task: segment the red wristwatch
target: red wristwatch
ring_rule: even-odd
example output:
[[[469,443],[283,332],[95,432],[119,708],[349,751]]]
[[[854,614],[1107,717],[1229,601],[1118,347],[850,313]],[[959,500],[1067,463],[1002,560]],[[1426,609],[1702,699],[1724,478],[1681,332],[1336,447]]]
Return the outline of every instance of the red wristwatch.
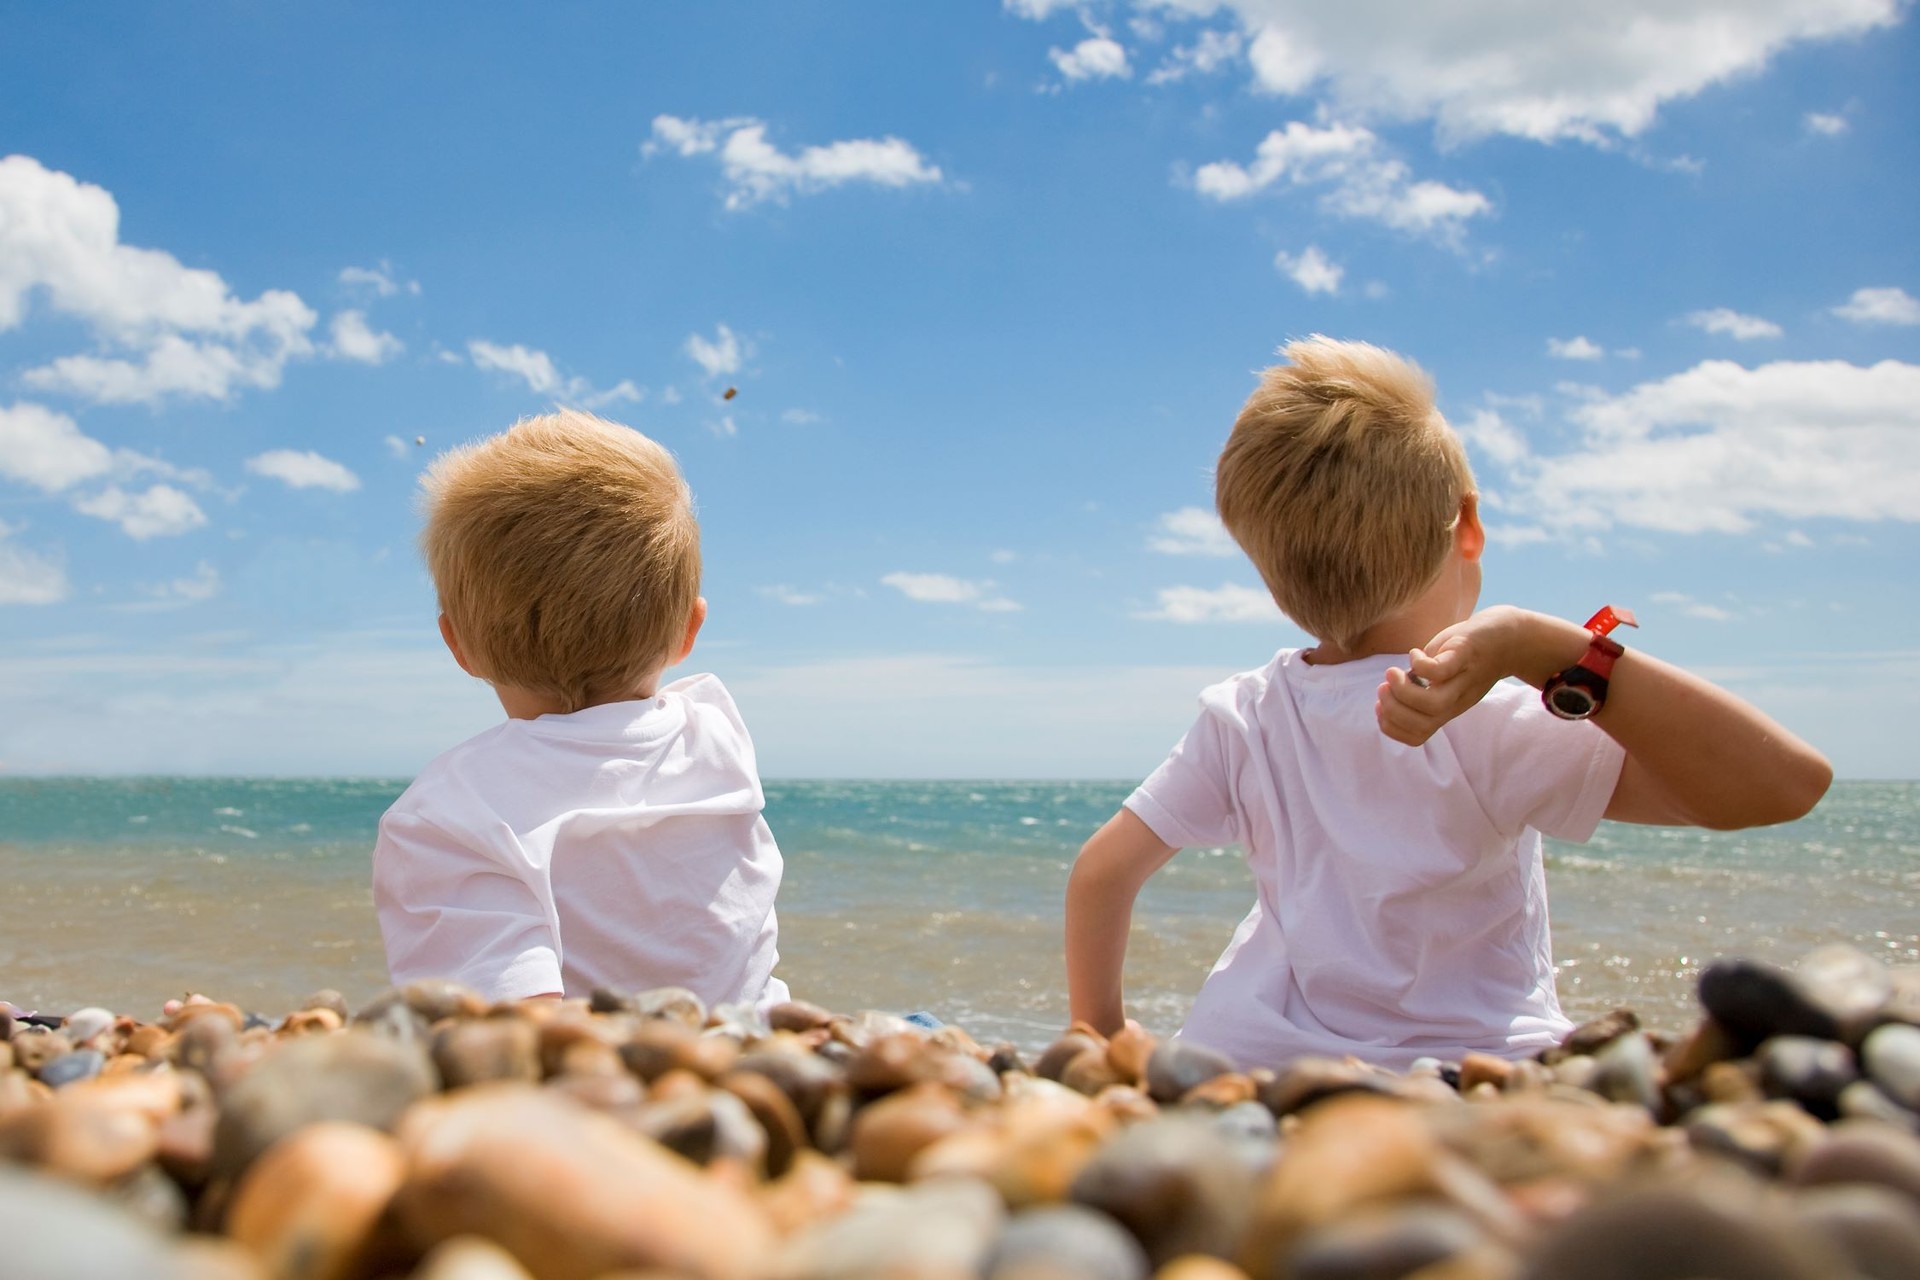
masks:
[[[1584,626],[1593,635],[1587,651],[1577,663],[1550,678],[1542,690],[1542,700],[1549,711],[1565,720],[1585,720],[1598,712],[1605,702],[1614,661],[1625,651],[1619,643],[1609,638],[1609,634],[1617,625],[1638,626],[1631,610],[1604,605]]]

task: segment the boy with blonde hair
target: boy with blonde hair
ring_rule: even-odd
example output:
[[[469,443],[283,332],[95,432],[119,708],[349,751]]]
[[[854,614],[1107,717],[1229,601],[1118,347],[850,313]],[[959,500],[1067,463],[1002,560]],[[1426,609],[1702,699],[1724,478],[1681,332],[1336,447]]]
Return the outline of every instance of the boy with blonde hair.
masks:
[[[1419,368],[1380,347],[1314,337],[1290,344],[1242,409],[1216,468],[1218,513],[1287,615],[1317,641],[1203,691],[1199,718],[1170,756],[1085,845],[1070,874],[1066,902],[1066,954],[1072,1016],[1110,1034],[1124,1023],[1121,975],[1133,903],[1143,883],[1182,847],[1243,845],[1258,897],[1199,992],[1182,1035],[1230,1054],[1244,1067],[1275,1066],[1302,1055],[1352,1055],[1402,1069],[1421,1056],[1457,1059],[1469,1050],[1520,1058],[1557,1043],[1571,1027],[1555,996],[1540,836],[1584,842],[1601,820],[1728,829],[1792,820],[1812,809],[1832,778],[1825,758],[1755,708],[1721,689],[1606,637],[1625,611],[1604,610],[1585,626],[1504,605],[1477,611],[1485,537],[1468,460]]]
[[[440,633],[460,668],[492,685],[508,719],[434,759],[383,817],[374,856],[374,893],[392,980],[453,977],[495,1000],[583,994],[600,985],[630,990],[682,985],[709,1003],[784,1001],[787,987],[774,974],[781,856],[766,823],[753,745],[729,694],[711,674],[660,684],[663,671],[687,658],[705,618],[698,529],[690,493],[668,451],[639,433],[583,412],[563,411],[518,422],[506,432],[439,457],[423,481],[423,550],[437,590]]]

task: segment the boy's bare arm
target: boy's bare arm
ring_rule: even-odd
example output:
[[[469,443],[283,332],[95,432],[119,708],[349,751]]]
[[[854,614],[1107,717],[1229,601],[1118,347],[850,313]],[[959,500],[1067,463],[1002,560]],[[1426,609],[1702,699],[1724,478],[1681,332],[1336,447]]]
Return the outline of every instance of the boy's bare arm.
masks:
[[[1628,648],[1612,669],[1607,700],[1593,721],[1625,748],[1626,760],[1605,816],[1620,821],[1730,829],[1787,821],[1805,815],[1825,792],[1832,778],[1831,764],[1817,751],[1743,699],[1650,655]],[[1574,622],[1498,605],[1440,632],[1425,650],[1412,650],[1410,672],[1429,682],[1422,688],[1397,668],[1389,670],[1376,710],[1382,731],[1396,740],[1418,746],[1448,721],[1477,703],[1497,681],[1511,674],[1538,688],[1584,655],[1592,634]]]
[[[1065,951],[1071,1019],[1088,1023],[1103,1034],[1112,1035],[1124,1026],[1122,975],[1134,900],[1144,883],[1178,851],[1160,840],[1138,816],[1124,807],[1085,843],[1070,873],[1066,897]]]

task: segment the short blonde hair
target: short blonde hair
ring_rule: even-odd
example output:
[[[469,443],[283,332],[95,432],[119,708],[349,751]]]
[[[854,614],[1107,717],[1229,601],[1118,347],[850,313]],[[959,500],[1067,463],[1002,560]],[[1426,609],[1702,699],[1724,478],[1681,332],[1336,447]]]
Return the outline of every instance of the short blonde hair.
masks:
[[[583,412],[566,410],[521,420],[499,435],[446,453],[436,460],[422,481],[422,547],[441,604],[473,672],[494,683],[552,695],[570,711],[633,694],[640,682],[676,656],[700,590],[699,532],[688,488],[668,450],[636,431]]]
[[[1444,563],[1464,500],[1476,490],[1462,444],[1435,406],[1432,382],[1417,365],[1381,347],[1314,336],[1289,343],[1281,352],[1290,363],[1269,368],[1241,411],[1216,468],[1216,503],[1223,523],[1255,565],[1280,609],[1315,638],[1351,649],[1371,626],[1419,596],[1434,580]]]

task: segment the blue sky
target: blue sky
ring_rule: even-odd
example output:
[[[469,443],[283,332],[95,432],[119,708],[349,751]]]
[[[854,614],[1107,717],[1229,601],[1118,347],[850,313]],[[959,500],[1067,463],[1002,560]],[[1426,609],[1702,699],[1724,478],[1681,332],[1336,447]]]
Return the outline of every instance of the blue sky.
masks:
[[[1902,0],[1615,0],[1544,5],[1228,0],[487,5],[479,7],[0,3],[0,765],[7,772],[407,773],[500,713],[439,649],[411,501],[433,453],[559,403],[589,406],[658,437],[678,454],[702,508],[711,619],[689,668],[720,672],[744,708],[768,776],[1139,776],[1178,738],[1200,686],[1300,641],[1210,519],[1210,465],[1255,374],[1287,338],[1317,332],[1384,343],[1423,363],[1471,448],[1494,534],[1485,596],[1579,618],[1609,600],[1640,612],[1635,644],[1721,679],[1824,748],[1848,777],[1920,777],[1920,556],[1920,37]]]

